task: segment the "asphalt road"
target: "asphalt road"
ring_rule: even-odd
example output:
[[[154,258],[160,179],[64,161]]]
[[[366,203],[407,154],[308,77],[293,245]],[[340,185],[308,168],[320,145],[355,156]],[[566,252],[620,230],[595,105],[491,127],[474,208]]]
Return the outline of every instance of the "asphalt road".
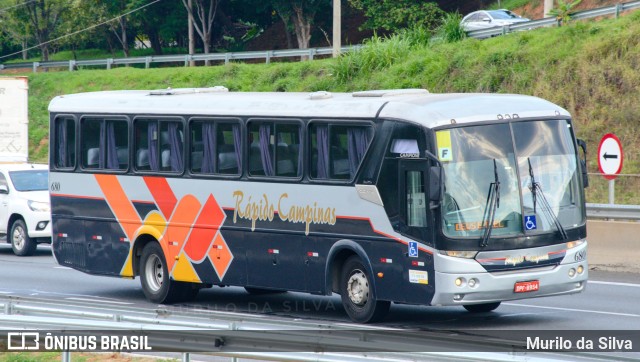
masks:
[[[382,325],[393,327],[427,329],[469,330],[640,330],[640,275],[629,273],[615,273],[591,270],[589,283],[585,292],[573,295],[505,302],[495,311],[490,313],[472,314],[459,307],[431,307],[394,304]],[[145,300],[138,280],[91,276],[56,264],[48,246],[39,246],[36,255],[31,257],[15,257],[8,244],[0,244],[0,295],[20,296],[61,301],[87,302],[96,305],[154,310],[158,306]],[[196,300],[184,307],[200,309],[269,314],[300,319],[330,322],[349,323],[337,295],[331,297],[317,296],[300,293],[288,293],[265,295],[250,295],[241,288],[233,287],[223,288],[215,287],[201,291]]]

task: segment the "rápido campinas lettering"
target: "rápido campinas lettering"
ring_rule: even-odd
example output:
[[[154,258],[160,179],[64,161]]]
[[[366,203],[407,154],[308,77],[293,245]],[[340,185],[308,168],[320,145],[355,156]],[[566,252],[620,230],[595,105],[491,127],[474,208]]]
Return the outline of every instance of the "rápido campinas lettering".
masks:
[[[296,223],[305,223],[305,234],[308,235],[311,224],[324,224],[335,225],[336,221],[336,212],[335,208],[318,206],[317,202],[310,204],[297,204],[293,201],[289,199],[289,195],[286,193],[281,194],[278,200],[277,209],[269,200],[267,195],[263,194],[259,201],[253,201],[250,195],[245,203],[243,191],[236,190],[233,194],[235,201],[235,208],[233,222],[236,223],[238,218],[252,221],[251,231],[255,230],[255,225],[258,220],[263,221],[273,221],[276,211],[281,221]]]

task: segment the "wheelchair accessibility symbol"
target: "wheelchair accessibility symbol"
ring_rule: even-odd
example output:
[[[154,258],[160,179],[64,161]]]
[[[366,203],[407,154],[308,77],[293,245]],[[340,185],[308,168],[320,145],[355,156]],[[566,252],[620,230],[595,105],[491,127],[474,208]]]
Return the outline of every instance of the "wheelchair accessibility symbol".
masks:
[[[418,257],[418,247],[417,242],[410,241],[408,247],[408,253],[409,257]]]
[[[525,229],[528,230],[533,230],[537,229],[536,215],[532,215],[530,216],[525,216]]]

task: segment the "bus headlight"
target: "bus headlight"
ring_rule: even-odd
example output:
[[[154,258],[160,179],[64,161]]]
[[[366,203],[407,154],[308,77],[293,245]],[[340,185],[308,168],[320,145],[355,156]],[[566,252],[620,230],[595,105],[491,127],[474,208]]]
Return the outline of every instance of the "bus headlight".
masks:
[[[573,268],[571,268],[568,273],[569,277],[573,278],[576,274],[576,270]]]
[[[586,242],[586,239],[581,239],[583,240],[579,240],[568,242],[566,243],[566,247],[567,249],[571,249],[576,247]]]
[[[447,256],[460,258],[473,259],[479,253],[476,251],[448,251],[444,250],[439,252],[442,254]]]
[[[27,202],[29,207],[32,211],[39,212],[50,212],[50,205],[49,203],[37,201],[30,200]]]
[[[578,265],[577,272],[578,274],[582,274],[584,272],[584,268],[581,264],[579,267]]]

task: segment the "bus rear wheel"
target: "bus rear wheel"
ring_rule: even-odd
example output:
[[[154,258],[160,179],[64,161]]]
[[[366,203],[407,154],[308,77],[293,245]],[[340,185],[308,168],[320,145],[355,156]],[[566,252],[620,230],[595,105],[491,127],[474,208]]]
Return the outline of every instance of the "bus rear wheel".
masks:
[[[390,301],[378,301],[374,295],[373,280],[361,260],[356,256],[351,256],[346,261],[342,269],[340,281],[340,291],[342,303],[347,313],[352,320],[359,323],[369,323],[379,321],[385,316],[389,309],[390,305]]]
[[[501,302],[495,302],[493,303],[476,304],[472,305],[464,305],[463,307],[468,311],[472,313],[479,313],[488,312],[492,311],[496,309],[500,306]]]
[[[154,303],[173,303],[192,300],[197,296],[199,289],[192,283],[174,281],[170,278],[165,258],[161,246],[156,242],[151,242],[144,247],[141,256],[139,273],[143,292],[148,300]]]

